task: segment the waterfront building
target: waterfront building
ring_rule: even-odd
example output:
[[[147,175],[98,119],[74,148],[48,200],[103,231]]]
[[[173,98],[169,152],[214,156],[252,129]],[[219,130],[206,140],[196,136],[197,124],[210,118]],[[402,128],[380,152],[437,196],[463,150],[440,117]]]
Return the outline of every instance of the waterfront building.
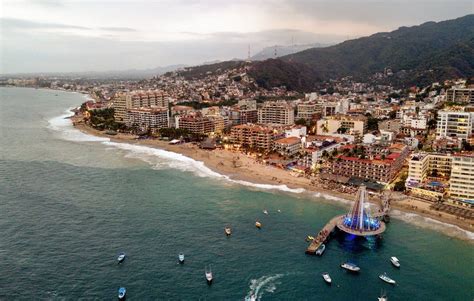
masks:
[[[409,147],[395,144],[393,146],[388,148],[391,152],[387,155],[383,154],[378,154],[367,159],[353,156],[339,155],[331,166],[331,171],[333,174],[370,180],[382,183],[388,183],[395,179],[403,166],[405,160],[409,153]]]
[[[294,110],[292,106],[285,101],[270,101],[264,103],[262,107],[258,109],[258,123],[263,124],[271,124],[290,125],[294,124]]]
[[[438,111],[437,127],[436,134],[436,138],[449,137],[454,137],[466,140],[472,135],[474,112],[454,111],[446,111]]]
[[[452,165],[449,191],[450,189],[450,197],[456,202],[461,205],[474,206],[474,154],[471,153],[467,154],[455,154],[452,159]]]
[[[127,104],[126,99],[127,93],[125,92],[118,92],[120,93],[116,93],[112,101],[112,106],[114,109],[114,117],[116,122],[124,123],[126,122],[127,108]]]
[[[461,103],[474,104],[474,88],[451,88],[446,91],[446,100],[449,102],[456,102]]]
[[[143,131],[150,130],[155,133],[160,129],[169,127],[169,113],[167,108],[147,108],[127,109],[126,122],[127,127],[136,127]]]
[[[266,151],[272,151],[273,141],[280,135],[270,127],[252,124],[244,124],[242,125],[238,125],[231,128],[231,134],[230,139],[232,143],[242,146],[251,148],[260,149]]]
[[[147,91],[137,90],[135,91],[125,91],[116,93],[113,99],[114,117],[116,122],[120,122],[127,123],[127,112],[129,109],[161,107],[159,108],[168,108],[169,104],[169,98],[167,94],[160,90],[153,90]]]
[[[213,117],[203,116],[200,114],[194,114],[192,115],[179,116],[176,120],[176,128],[185,129],[192,133],[199,134],[207,135],[215,132],[215,125]]]
[[[287,157],[292,157],[300,152],[302,148],[301,139],[297,137],[285,137],[287,138],[283,138],[275,140],[273,150],[282,156]]]

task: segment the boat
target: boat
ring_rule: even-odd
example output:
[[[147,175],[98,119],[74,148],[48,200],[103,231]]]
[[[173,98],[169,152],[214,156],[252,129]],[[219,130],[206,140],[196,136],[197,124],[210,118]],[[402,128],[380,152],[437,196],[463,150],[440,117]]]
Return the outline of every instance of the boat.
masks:
[[[184,255],[185,254],[181,253],[178,255],[179,264],[180,262],[181,264],[184,263]]]
[[[252,294],[244,299],[246,300],[244,301],[255,301],[257,300],[255,295],[253,294]]]
[[[315,240],[314,239],[314,237],[309,235],[306,237],[306,240],[307,242]]]
[[[262,226],[262,224],[258,221],[256,221],[255,226],[260,229]]]
[[[126,288],[124,287],[120,287],[118,291],[118,299],[123,300],[125,299],[126,295]]]
[[[118,255],[117,259],[119,264],[120,263],[123,262],[125,260],[126,254],[127,253],[122,252]]]
[[[390,257],[390,260],[393,265],[398,268],[400,267],[400,263],[397,257]]]
[[[387,276],[387,274],[385,273],[380,275],[379,274],[379,278],[384,281],[390,284],[396,284],[396,281]]]
[[[224,230],[226,235],[229,236],[232,234],[231,228],[229,227],[225,227],[225,229]]]
[[[281,210],[280,209],[276,210],[280,213],[281,213]]]
[[[315,254],[321,256],[322,256],[322,255],[324,252],[326,247],[325,244],[321,244],[321,246],[316,250]]]
[[[263,213],[267,215],[268,215],[268,211],[266,210],[267,209],[263,210]]]
[[[329,273],[326,272],[322,274],[322,276],[325,282],[329,284],[333,283],[332,282],[332,280],[329,274]]]
[[[347,263],[349,262],[341,264],[341,267],[349,271],[354,272],[359,272],[361,268],[356,265],[352,263]]]
[[[211,270],[210,267],[208,271],[206,267],[205,272],[205,276],[208,283],[209,284],[211,284],[213,279],[213,275]]]

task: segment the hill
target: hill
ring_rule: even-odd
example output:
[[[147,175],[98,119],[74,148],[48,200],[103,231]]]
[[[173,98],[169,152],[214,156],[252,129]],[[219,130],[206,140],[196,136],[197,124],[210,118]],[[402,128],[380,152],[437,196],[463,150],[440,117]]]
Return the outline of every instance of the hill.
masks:
[[[256,54],[251,57],[251,61],[258,61],[284,56],[298,52],[304,51],[304,50],[312,48],[316,48],[325,47],[329,44],[313,43],[314,44],[309,44],[283,45],[277,45],[269,47],[264,48]],[[276,57],[275,54],[275,49],[276,51]]]

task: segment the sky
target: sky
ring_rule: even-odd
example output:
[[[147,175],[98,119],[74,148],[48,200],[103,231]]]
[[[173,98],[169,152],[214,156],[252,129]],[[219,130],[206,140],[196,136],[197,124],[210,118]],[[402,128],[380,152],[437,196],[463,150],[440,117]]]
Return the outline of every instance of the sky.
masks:
[[[390,31],[402,26],[416,25],[429,21],[440,21],[460,17],[474,12],[474,0],[287,0],[87,0],[0,0],[0,73],[109,71],[113,70],[144,69],[180,64],[193,65],[211,61],[247,57],[249,46],[251,55],[255,54],[264,47],[279,45],[322,43],[334,43],[383,31]]]

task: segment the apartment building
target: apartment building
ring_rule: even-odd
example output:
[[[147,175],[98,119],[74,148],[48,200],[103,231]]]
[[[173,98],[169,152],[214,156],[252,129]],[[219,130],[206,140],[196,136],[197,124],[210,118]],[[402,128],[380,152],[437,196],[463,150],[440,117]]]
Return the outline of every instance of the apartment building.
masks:
[[[463,103],[474,104],[474,88],[451,88],[446,91],[446,100],[449,102],[458,102]]]
[[[127,122],[127,112],[129,109],[146,108],[160,107],[161,108],[168,108],[169,104],[169,98],[167,94],[162,91],[158,90],[145,91],[139,90],[138,91],[124,92],[117,92],[113,99],[114,117],[117,122]]]
[[[438,111],[437,127],[436,132],[436,138],[449,137],[463,139],[467,140],[472,134],[473,130],[473,122],[474,114],[473,112],[453,111],[446,111]]]
[[[302,147],[301,139],[296,137],[285,137],[287,138],[283,138],[275,140],[274,143],[273,150],[282,156],[287,157],[291,157],[297,154],[301,151]]]
[[[416,153],[411,156],[408,163],[409,168],[408,172],[408,176],[406,181],[407,185],[407,188],[413,187],[413,186],[423,182],[428,176],[433,175],[434,170],[436,175],[444,177],[449,177],[451,173],[452,157],[446,154],[430,153]]]
[[[395,179],[403,166],[406,158],[409,153],[409,149],[405,146],[398,152],[394,152],[386,156],[377,156],[372,159],[366,159],[355,157],[341,155],[332,163],[331,170],[333,174],[351,177],[355,177],[383,183],[388,183]]]
[[[272,151],[273,142],[279,135],[272,128],[264,126],[252,124],[241,124],[243,125],[238,125],[231,128],[231,134],[230,138],[233,143],[252,148],[260,149],[266,151]]]
[[[176,119],[176,128],[185,129],[192,133],[198,134],[202,134],[207,135],[213,133],[216,129],[213,117],[203,116],[199,114],[190,115],[180,116]]]
[[[169,113],[167,108],[160,108],[146,108],[128,109],[126,117],[126,125],[129,127],[136,127],[142,130],[151,130],[152,132],[156,132],[160,129],[169,127]]]
[[[323,135],[346,134],[358,136],[363,135],[366,131],[367,121],[367,117],[362,116],[333,115],[317,121],[316,131],[317,135]]]
[[[304,103],[299,103],[297,106],[297,115],[296,120],[303,119],[309,121],[314,119],[321,115],[322,111],[322,105],[314,102],[306,102]]]
[[[473,207],[474,203],[474,154],[457,154],[453,156],[452,163],[452,168],[450,182],[450,197],[455,200],[460,201],[460,204],[467,204]]]
[[[124,123],[126,122],[127,108],[127,104],[126,100],[127,94],[126,92],[118,92],[120,93],[116,93],[114,97],[112,102],[112,106],[114,109],[114,117],[116,122],[120,122]]]
[[[263,124],[271,124],[290,125],[294,124],[294,110],[291,105],[284,101],[277,101],[273,102],[265,102],[262,107],[258,109],[258,123]]]

